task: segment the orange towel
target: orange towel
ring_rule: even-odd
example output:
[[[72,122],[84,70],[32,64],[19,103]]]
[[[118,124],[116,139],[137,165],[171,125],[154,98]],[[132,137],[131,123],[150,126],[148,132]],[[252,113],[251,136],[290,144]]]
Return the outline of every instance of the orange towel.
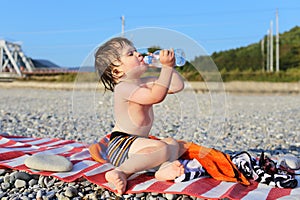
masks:
[[[233,182],[238,182],[245,185],[250,185],[250,183],[232,162],[229,155],[215,149],[203,147],[194,143],[182,141],[178,141],[181,147],[183,153],[181,158],[186,159],[192,159],[196,158],[207,172],[211,176],[216,180]],[[101,163],[107,163],[108,161],[106,155],[106,150],[110,135],[107,135],[98,142],[100,143],[92,144],[89,148],[90,154],[93,159]],[[158,139],[152,136],[151,136],[152,139]]]
[[[89,151],[92,158],[96,161],[102,163],[107,163],[108,161],[106,152],[108,144],[110,138],[110,134],[108,134],[102,138],[98,143],[93,144],[89,146]]]
[[[238,182],[245,185],[250,185],[250,182],[246,178],[237,168],[232,162],[229,155],[215,149],[203,147],[194,143],[189,142],[179,141],[183,148],[183,154],[180,158],[187,159],[197,159],[208,173],[212,177],[217,180],[233,182]]]

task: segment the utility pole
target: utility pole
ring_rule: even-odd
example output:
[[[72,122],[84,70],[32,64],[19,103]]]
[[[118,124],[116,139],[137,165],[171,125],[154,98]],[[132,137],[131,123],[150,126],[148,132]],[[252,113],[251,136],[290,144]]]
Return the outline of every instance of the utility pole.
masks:
[[[278,20],[279,22],[278,15],[278,9],[276,9],[276,72],[279,72],[280,68],[279,67],[279,24]]]
[[[123,16],[121,17],[122,23],[122,37],[124,37],[125,27],[125,17]]]
[[[266,67],[268,73],[270,70],[270,31],[268,28],[267,33],[267,66]]]
[[[270,70],[271,72],[275,71],[273,69],[273,22],[271,19],[270,26]]]

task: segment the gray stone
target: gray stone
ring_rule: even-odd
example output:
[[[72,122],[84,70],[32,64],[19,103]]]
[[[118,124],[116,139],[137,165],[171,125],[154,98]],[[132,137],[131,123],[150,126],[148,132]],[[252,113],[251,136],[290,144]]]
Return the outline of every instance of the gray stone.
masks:
[[[18,172],[14,174],[15,179],[20,179],[21,180],[28,181],[32,179],[32,176],[29,174],[25,172]]]
[[[38,185],[42,187],[45,187],[44,180],[45,177],[44,176],[40,176],[38,180]]]
[[[19,171],[14,171],[10,174],[9,178],[10,177],[9,181],[12,185],[15,181],[16,179],[16,176],[15,176],[18,172]]]
[[[134,195],[136,196],[134,197],[140,198],[144,196],[146,194],[142,193],[138,193]]]
[[[2,200],[2,196],[3,198],[6,194],[6,192],[2,192],[1,194],[0,192],[0,197]]]
[[[15,184],[14,184],[16,188],[21,188],[26,186],[26,181],[19,179],[18,178],[15,182]]]
[[[28,183],[30,187],[31,186],[32,187],[38,183],[39,182],[35,179],[31,179]]]
[[[55,179],[47,177],[44,178],[44,183],[46,186],[48,188],[54,185]]]
[[[183,195],[182,200],[191,200],[193,199],[185,195]]]
[[[6,169],[0,169],[0,176],[4,175],[6,173]]]
[[[10,181],[10,175],[8,174],[6,174],[3,179],[3,180],[5,183],[9,183]]]
[[[38,190],[36,194],[36,199],[41,199],[43,195],[43,190]]]
[[[80,197],[84,197],[84,194],[82,192],[78,192],[78,196]]]
[[[67,197],[72,197],[76,196],[78,192],[76,188],[72,186],[70,186],[66,188],[65,195]]]
[[[45,171],[62,172],[66,172],[72,170],[73,166],[73,164],[66,158],[62,156],[58,155],[52,155],[40,154],[36,154],[38,155],[33,155],[27,158],[24,163],[29,168],[37,170]]]
[[[10,188],[10,186],[11,186],[9,182],[5,182],[1,183],[1,187],[3,191],[4,189],[4,191]]]
[[[92,188],[88,186],[89,187],[84,187],[83,190],[84,192],[88,192],[92,190]]]
[[[85,187],[89,186],[90,185],[92,184],[88,181],[82,181],[80,184]]]
[[[58,200],[70,200],[70,198],[65,196],[61,193],[61,194],[58,195]]]
[[[160,193],[152,192],[151,191],[151,195],[154,196],[158,196],[159,194]]]
[[[149,196],[148,199],[151,200],[156,200],[158,198],[155,196]]]
[[[55,182],[54,185],[56,187],[60,187],[64,185],[64,182],[62,181],[57,181],[59,182]]]
[[[171,200],[175,199],[177,197],[176,194],[165,193],[167,194],[164,195],[166,199]]]
[[[46,197],[50,198],[50,199],[54,197],[56,193],[56,191],[52,190],[46,193]]]

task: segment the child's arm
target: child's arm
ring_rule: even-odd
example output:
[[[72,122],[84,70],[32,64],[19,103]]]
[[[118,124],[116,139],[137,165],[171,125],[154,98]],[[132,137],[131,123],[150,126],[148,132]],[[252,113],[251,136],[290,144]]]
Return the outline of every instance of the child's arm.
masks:
[[[184,89],[184,82],[180,74],[174,69],[173,70],[173,71],[169,88],[168,93],[169,94],[171,94],[179,92]],[[143,78],[143,83],[147,85],[148,87],[152,87],[155,82],[156,80],[157,82],[158,77],[147,77]]]
[[[173,68],[175,61],[174,55],[174,51],[172,50],[162,50],[160,53],[160,60],[163,65],[159,77],[151,86],[147,85],[145,85],[141,87],[133,86],[132,84],[132,87],[128,85],[128,86],[123,88],[121,92],[122,92],[126,99],[133,102],[144,105],[148,105],[158,103],[164,100],[164,99],[168,92],[173,74]]]
[[[184,89],[184,82],[182,78],[178,72],[174,69],[173,72],[171,81],[168,93],[170,94],[179,92]]]

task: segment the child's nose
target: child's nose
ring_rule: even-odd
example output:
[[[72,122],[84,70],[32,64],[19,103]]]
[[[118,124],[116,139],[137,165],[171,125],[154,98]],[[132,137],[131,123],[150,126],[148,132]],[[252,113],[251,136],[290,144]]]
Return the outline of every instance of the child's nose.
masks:
[[[138,58],[139,57],[143,55],[139,52],[135,52],[135,54]]]

